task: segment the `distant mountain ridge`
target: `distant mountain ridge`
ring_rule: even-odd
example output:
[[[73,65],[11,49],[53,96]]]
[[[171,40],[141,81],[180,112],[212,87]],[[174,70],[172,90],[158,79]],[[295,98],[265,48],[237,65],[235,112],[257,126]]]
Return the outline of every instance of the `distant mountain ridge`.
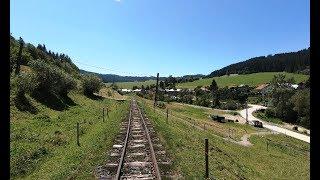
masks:
[[[83,70],[80,70],[80,73],[83,74],[93,74],[101,78],[105,83],[116,82],[126,82],[143,81],[152,80],[156,80],[156,77],[154,76],[123,76],[112,74],[103,74],[91,72]],[[206,76],[201,74],[198,74],[194,75],[186,75],[178,78],[189,78],[193,77],[194,78],[199,78],[204,77]],[[166,77],[159,77],[159,81],[164,81]]]
[[[214,77],[226,75],[231,74],[247,74],[261,72],[281,72],[283,71],[293,73],[305,70],[305,69],[309,69],[310,63],[310,46],[308,49],[304,49],[296,52],[283,53],[279,53],[274,55],[263,56],[251,58],[247,60],[233,64],[227,66],[218,70],[215,70],[206,77]]]

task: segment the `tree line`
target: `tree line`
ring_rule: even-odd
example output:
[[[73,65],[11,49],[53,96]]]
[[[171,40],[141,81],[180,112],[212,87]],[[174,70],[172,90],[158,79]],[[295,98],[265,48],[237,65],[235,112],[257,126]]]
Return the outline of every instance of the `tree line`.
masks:
[[[206,77],[213,77],[234,74],[245,74],[263,72],[284,72],[282,71],[294,73],[300,72],[309,74],[310,58],[310,46],[308,49],[304,49],[296,52],[282,53],[277,54],[273,55],[255,57],[248,60],[233,64],[230,65],[218,70],[212,72]]]

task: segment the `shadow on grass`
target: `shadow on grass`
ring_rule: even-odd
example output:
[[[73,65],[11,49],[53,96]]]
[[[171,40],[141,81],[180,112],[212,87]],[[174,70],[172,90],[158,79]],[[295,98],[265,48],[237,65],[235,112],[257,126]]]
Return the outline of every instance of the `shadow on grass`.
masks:
[[[33,114],[35,114],[39,111],[38,110],[35,106],[34,107],[28,98],[23,94],[24,95],[19,95],[15,97],[14,101],[15,105],[16,106],[18,110],[23,111],[29,112]]]
[[[71,98],[66,95],[62,96],[57,95],[52,93],[41,93],[37,91],[38,92],[33,93],[32,96],[35,99],[42,104],[46,106],[51,109],[59,111],[66,110],[71,106],[73,106],[77,105]]]

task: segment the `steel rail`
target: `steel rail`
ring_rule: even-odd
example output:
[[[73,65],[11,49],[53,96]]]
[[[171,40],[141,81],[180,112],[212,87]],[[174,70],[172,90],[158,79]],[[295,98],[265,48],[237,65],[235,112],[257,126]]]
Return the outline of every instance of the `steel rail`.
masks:
[[[137,105],[139,112],[140,115],[145,129],[146,133],[150,148],[152,160],[154,167],[155,175],[157,179],[161,179],[161,177],[159,169],[155,155],[154,148],[153,150],[153,145],[150,137],[148,129],[145,122],[144,118],[138,105]]]
[[[130,131],[131,124],[132,114],[132,102],[131,100],[130,108],[129,119],[127,131],[125,141],[123,148],[123,149],[119,163],[116,176],[116,179],[119,180],[121,176],[120,173],[121,175],[121,170],[123,166],[123,163],[127,147],[127,144]]]

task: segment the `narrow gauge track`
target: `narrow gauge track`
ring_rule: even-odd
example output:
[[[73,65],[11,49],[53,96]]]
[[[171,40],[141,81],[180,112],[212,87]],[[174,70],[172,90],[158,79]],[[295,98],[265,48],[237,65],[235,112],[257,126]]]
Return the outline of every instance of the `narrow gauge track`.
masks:
[[[122,122],[121,132],[116,139],[116,144],[114,144],[112,149],[110,153],[110,158],[107,164],[103,166],[99,166],[96,170],[96,179],[101,179],[161,179],[161,175],[159,169],[157,159],[160,161],[160,165],[165,166],[171,163],[165,156],[165,152],[160,144],[158,144],[159,138],[155,138],[154,131],[151,125],[142,114],[135,100],[132,100],[130,107],[129,120],[125,122]]]

